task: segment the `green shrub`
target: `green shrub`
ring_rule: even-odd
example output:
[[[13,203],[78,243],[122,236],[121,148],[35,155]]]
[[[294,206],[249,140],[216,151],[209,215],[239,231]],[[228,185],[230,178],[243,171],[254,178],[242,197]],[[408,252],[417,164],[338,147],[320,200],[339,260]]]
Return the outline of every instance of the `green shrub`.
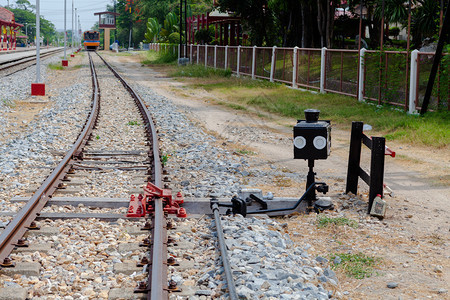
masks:
[[[175,32],[171,33],[168,37],[168,39],[169,43],[174,44],[178,44],[180,40],[180,34],[178,32]]]

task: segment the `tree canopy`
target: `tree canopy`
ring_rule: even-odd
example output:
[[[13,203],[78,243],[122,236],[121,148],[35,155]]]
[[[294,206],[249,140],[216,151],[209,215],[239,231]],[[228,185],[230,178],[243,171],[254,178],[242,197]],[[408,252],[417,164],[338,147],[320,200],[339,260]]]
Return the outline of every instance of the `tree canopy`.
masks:
[[[351,38],[356,38],[359,21],[359,6],[361,0],[336,1],[332,0],[218,0],[219,8],[222,12],[230,12],[235,16],[241,17],[242,32],[249,35],[250,45],[316,47],[331,47],[342,46],[337,43],[336,36]],[[118,38],[123,44],[127,44],[130,31],[132,31],[132,43],[136,44],[154,37],[148,30],[149,18],[154,29],[158,28],[157,36],[163,27],[167,16],[171,13],[179,22],[179,0],[117,0],[118,24],[117,34]],[[412,34],[415,44],[418,48],[424,38],[431,38],[438,33],[440,1],[436,0],[412,0],[413,4],[412,23]],[[382,0],[362,0],[367,13],[364,18],[363,23],[367,27],[370,36],[369,47],[373,49],[379,47],[381,30]],[[384,0],[385,5],[384,12],[385,24],[402,27],[406,27],[408,16],[408,0]],[[187,0],[193,15],[204,14],[213,10],[211,0]],[[344,8],[354,14],[338,18],[334,15],[337,7]],[[113,6],[108,6],[108,10],[113,10]]]
[[[29,41],[33,41],[36,34],[36,30],[35,26],[36,20],[36,14],[32,11],[33,7],[27,5],[25,9],[17,8],[10,8],[9,10],[13,12],[15,17],[15,22],[25,25],[21,30],[24,36],[26,31],[27,32]],[[56,30],[54,24],[47,20],[41,16],[40,20],[41,34],[45,42],[49,41],[53,41],[56,36]],[[23,0],[20,4],[23,2],[27,2],[29,5],[29,1]],[[27,26],[27,30],[25,28],[26,24],[33,24]],[[16,1],[17,5],[19,6],[19,1]]]

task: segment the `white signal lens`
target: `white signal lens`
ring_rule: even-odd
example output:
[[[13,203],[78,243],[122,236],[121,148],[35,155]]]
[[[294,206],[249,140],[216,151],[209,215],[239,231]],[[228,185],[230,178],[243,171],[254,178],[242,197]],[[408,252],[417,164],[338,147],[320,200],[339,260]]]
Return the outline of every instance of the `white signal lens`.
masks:
[[[327,142],[324,136],[318,136],[314,138],[313,143],[314,147],[319,150],[320,150],[326,147]]]
[[[294,146],[299,149],[301,149],[305,147],[306,145],[306,139],[302,136],[297,136],[296,138],[295,136],[294,142]]]

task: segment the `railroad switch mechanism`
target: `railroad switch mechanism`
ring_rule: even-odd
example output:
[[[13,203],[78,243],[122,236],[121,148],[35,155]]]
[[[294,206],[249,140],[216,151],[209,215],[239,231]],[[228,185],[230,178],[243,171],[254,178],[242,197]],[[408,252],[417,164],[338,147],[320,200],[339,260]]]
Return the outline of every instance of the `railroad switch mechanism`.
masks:
[[[154,211],[154,206],[153,208],[155,198],[163,198],[163,209],[165,213],[170,214],[174,214],[178,217],[183,218],[187,216],[185,209],[180,206],[184,203],[184,196],[179,191],[174,198],[172,195],[172,191],[169,189],[162,189],[149,182],[144,188],[144,193],[137,196],[133,195],[130,196],[130,202],[128,210],[127,217],[145,217],[146,214],[152,214]]]
[[[314,210],[319,211],[326,209],[331,209],[332,205],[331,201],[322,199],[319,202],[315,191],[325,194],[328,192],[328,187],[325,183],[315,184],[314,160],[323,159],[327,159],[330,154],[331,148],[331,125],[329,120],[318,121],[319,117],[320,111],[315,109],[307,109],[304,111],[306,120],[299,120],[293,129],[294,159],[303,159],[308,160],[309,171],[307,177],[306,190],[307,212],[310,212]],[[313,186],[314,184],[314,188],[309,188]]]

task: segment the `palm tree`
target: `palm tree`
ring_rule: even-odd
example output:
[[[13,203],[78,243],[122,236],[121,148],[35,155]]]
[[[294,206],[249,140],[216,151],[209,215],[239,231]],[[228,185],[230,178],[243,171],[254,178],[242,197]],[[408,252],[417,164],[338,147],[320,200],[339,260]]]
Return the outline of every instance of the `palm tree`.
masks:
[[[404,0],[385,0],[385,6],[384,17],[386,23],[401,23],[407,20],[408,16],[407,6],[408,2]],[[382,0],[378,0],[376,8],[374,14],[377,19],[381,20],[382,10]]]
[[[419,6],[413,11],[412,20],[412,28],[414,33],[423,37],[431,37],[437,33],[438,25],[439,13],[440,9],[437,0],[418,0]]]

